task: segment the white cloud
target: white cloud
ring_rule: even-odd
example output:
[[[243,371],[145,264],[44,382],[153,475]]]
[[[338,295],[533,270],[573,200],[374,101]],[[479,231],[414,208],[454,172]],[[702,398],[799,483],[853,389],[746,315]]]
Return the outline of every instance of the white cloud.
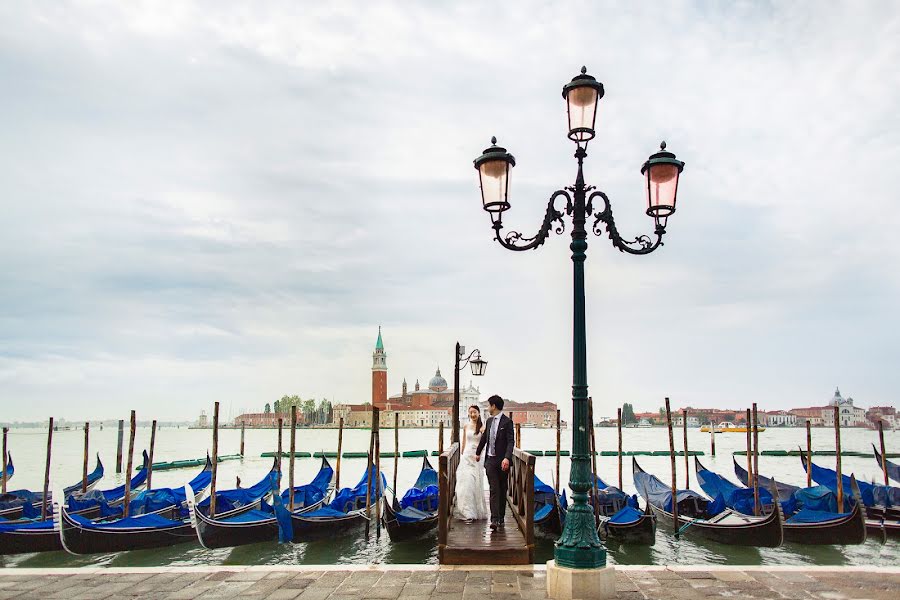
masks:
[[[508,227],[528,232],[538,225],[549,193],[574,179],[573,147],[565,138],[561,87],[584,63],[607,87],[585,176],[610,194],[622,234],[648,231],[637,170],[663,137],[687,165],[665,248],[645,259],[622,255],[592,235],[587,266],[590,384],[605,413],[626,399],[653,410],[665,394],[678,404],[780,407],[821,401],[837,382],[863,404],[896,403],[897,259],[894,171],[899,158],[900,12],[893,3],[802,3],[763,5],[541,3],[433,4],[185,3],[2,5],[0,41],[0,181],[0,270],[0,395],[14,400],[4,418],[113,416],[132,406],[163,418],[192,416],[215,400],[253,407],[288,392],[355,402],[369,397],[370,351],[378,323],[384,324],[392,393],[402,380],[429,379],[438,362],[449,377],[454,340],[482,349],[491,366],[482,387],[521,400],[565,400],[570,390],[571,278],[567,237],[552,237],[540,251],[514,255],[498,248],[479,202],[472,160],[495,134],[517,157]]]

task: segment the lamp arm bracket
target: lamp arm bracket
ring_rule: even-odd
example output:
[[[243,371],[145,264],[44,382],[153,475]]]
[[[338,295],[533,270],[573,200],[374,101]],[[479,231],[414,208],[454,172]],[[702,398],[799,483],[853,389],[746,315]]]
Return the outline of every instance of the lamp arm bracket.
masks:
[[[594,198],[600,198],[603,203],[602,209],[593,214],[595,220],[592,228],[595,235],[603,236],[603,228],[600,223],[604,224],[607,233],[614,246],[621,252],[637,255],[649,254],[663,245],[662,237],[665,233],[665,228],[658,224],[655,232],[656,240],[647,235],[639,235],[633,239],[627,240],[622,238],[618,231],[615,223],[609,198],[603,191],[596,191],[590,195],[587,205],[593,207]]]
[[[494,238],[505,248],[515,251],[524,251],[537,248],[545,242],[552,230],[559,235],[565,231],[565,226],[563,218],[564,212],[556,209],[555,204],[558,197],[565,197],[567,204],[565,210],[570,212],[572,203],[570,195],[564,190],[557,190],[550,197],[545,214],[544,220],[537,234],[533,237],[528,238],[515,231],[511,231],[501,238],[502,221],[498,219],[494,222],[493,227],[496,233]]]
[[[468,356],[464,358],[460,355],[458,358],[458,363],[461,362],[463,363],[459,366],[458,370],[461,371],[468,365],[470,361],[476,353],[477,353],[480,358],[480,349],[476,349],[470,352]]]

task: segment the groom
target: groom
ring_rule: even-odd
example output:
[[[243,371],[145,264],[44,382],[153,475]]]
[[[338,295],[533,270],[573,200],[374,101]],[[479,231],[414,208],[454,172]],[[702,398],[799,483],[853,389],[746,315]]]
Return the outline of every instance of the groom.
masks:
[[[512,420],[503,413],[504,400],[499,396],[495,394],[488,399],[490,417],[485,426],[486,435],[482,435],[476,451],[476,461],[480,461],[483,450],[487,447],[487,454],[484,465],[489,484],[490,494],[491,529],[503,528],[506,509],[506,498],[508,486],[508,478],[507,473],[510,467],[514,443],[514,433]]]

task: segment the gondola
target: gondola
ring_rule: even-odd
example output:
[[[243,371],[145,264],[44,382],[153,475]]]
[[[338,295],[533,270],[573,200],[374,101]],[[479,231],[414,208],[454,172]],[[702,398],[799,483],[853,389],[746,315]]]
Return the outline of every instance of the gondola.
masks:
[[[398,502],[395,494],[391,502],[384,500],[382,521],[385,526],[392,541],[401,541],[418,537],[433,529],[438,523],[438,475],[425,455],[418,478],[413,485]]]
[[[900,538],[900,488],[892,486],[886,486],[872,483],[858,482],[862,500],[865,507],[868,532],[885,537]],[[801,460],[804,470],[808,469],[813,480],[835,492],[837,487],[837,476],[836,471],[819,466],[814,463],[807,464],[806,456],[801,454]],[[849,477],[842,474],[842,482],[845,489],[849,487]]]
[[[0,473],[0,481],[4,481],[8,482],[13,476],[15,471],[11,455],[8,451],[7,453],[7,464],[6,468],[5,473]]]
[[[896,487],[864,482],[858,482],[863,503],[866,508],[867,517],[871,519],[881,519],[889,521],[896,521],[900,519],[900,488]],[[837,475],[836,471],[819,466],[814,463],[807,464],[806,455],[801,455],[801,460],[804,470],[809,470],[811,477],[817,484],[824,485],[836,493],[837,487]],[[850,478],[846,475],[842,475],[842,481],[844,489],[850,489]]]
[[[866,527],[864,514],[859,501],[853,502],[850,512],[838,512],[836,498],[833,507],[820,503],[812,504],[809,500],[818,498],[823,490],[810,489],[798,490],[789,499],[779,502],[785,518],[783,525],[784,541],[809,545],[847,545],[864,543],[866,539]],[[723,498],[727,507],[743,514],[753,514],[755,501],[753,489],[736,485],[716,473],[709,470],[695,456],[695,467],[699,484],[705,493],[711,498]],[[760,487],[759,495],[762,512],[772,511],[775,505],[772,494]]]
[[[239,546],[253,543],[278,540],[279,536],[279,527],[274,507],[261,500],[259,508],[231,516],[221,515],[214,517],[208,516],[208,511],[197,511],[193,504],[189,503],[191,518],[201,545],[208,549]],[[294,487],[294,510],[299,513],[309,512],[320,508],[327,499],[332,487],[333,469],[327,460],[323,456],[319,472],[310,484]],[[279,489],[277,474],[267,482],[270,489]],[[281,495],[281,499],[284,504],[289,503],[289,491],[285,490]]]
[[[47,519],[41,520],[39,503],[23,504],[24,513],[15,520],[5,520],[0,523],[0,555],[53,551],[64,550],[60,539],[58,519],[49,514]],[[91,490],[85,494],[77,493],[67,497],[67,512],[88,519],[108,515],[115,515],[121,512],[117,507],[124,497],[125,485],[109,490]],[[147,473],[140,471],[131,481],[134,490],[138,490],[145,482]],[[95,479],[94,484],[102,477],[103,468],[98,455],[98,467],[95,472],[101,475]],[[59,509],[51,501],[48,505],[48,511],[54,511]],[[149,458],[144,451],[144,465],[148,464]]]
[[[535,474],[534,479],[534,525],[542,531],[554,536],[561,534],[565,521],[568,504],[565,493],[557,494],[554,488],[542,481]]]
[[[347,530],[363,524],[367,519],[366,513],[367,481],[370,472],[376,486],[368,493],[371,511],[374,515],[375,503],[386,486],[386,479],[383,473],[376,473],[374,462],[369,472],[364,474],[358,484],[353,488],[343,488],[328,505],[303,514],[290,513],[291,531],[280,531],[280,539],[297,542],[326,535],[333,535],[338,532]],[[376,476],[380,477],[380,484],[375,480]]]
[[[897,464],[885,458],[884,463],[889,480],[892,480],[900,484],[900,465]],[[881,454],[874,444],[872,444],[874,455],[880,470],[882,467],[882,458]]]
[[[675,535],[683,533],[705,538],[712,541],[729,545],[760,547],[779,547],[784,539],[780,506],[765,517],[750,517],[710,502],[699,494],[690,490],[677,490],[676,500],[678,508],[678,528]],[[673,523],[671,488],[654,476],[644,471],[633,457],[633,468],[635,487],[658,518],[669,524]]]
[[[605,541],[611,544],[644,545],[655,545],[657,518],[647,504],[642,512],[635,496],[629,496],[620,489],[604,482],[600,477],[596,475],[595,502],[597,506],[598,522],[598,535]]]
[[[189,541],[195,538],[186,503],[188,494],[193,495],[195,503],[204,494],[211,481],[212,464],[208,457],[205,468],[183,488],[162,488],[144,491],[129,502],[129,511],[133,516],[123,518],[92,521],[82,516],[70,513],[64,505],[54,516],[54,522],[59,524],[60,539],[65,550],[73,554],[105,553],[161,547]],[[236,511],[247,511],[253,509],[253,504],[237,508]]]

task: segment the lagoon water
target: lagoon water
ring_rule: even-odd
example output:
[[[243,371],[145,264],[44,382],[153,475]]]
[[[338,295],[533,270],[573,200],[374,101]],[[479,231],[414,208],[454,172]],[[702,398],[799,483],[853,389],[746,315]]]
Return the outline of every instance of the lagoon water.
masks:
[[[367,540],[362,529],[337,538],[294,544],[262,543],[231,549],[205,550],[195,542],[162,549],[89,556],[49,553],[0,558],[3,567],[138,566],[198,565],[436,563],[436,537],[392,545],[385,531],[377,538],[373,529]],[[661,523],[654,547],[627,547],[609,550],[609,562],[621,564],[693,564],[900,565],[900,542],[891,539],[885,544],[870,540],[863,545],[814,547],[788,544],[776,549],[737,548],[690,538],[675,540],[670,527]],[[8,443],[17,469],[9,489],[41,489],[46,445],[46,429],[11,429]],[[238,475],[244,486],[257,482],[267,471],[273,459],[259,457],[262,452],[275,450],[277,433],[273,430],[246,430],[245,459],[219,463],[218,489],[232,488]],[[81,479],[83,434],[82,430],[54,432],[50,488],[56,491]],[[155,462],[202,457],[211,446],[211,431],[180,428],[160,428],[157,433]],[[710,435],[695,429],[689,430],[689,448],[705,451],[705,466],[733,479],[732,451],[745,449],[745,433],[716,434],[717,458],[709,457]],[[115,475],[116,427],[91,427],[91,453],[99,452],[107,471],[100,485],[101,489],[124,483],[124,475]],[[798,457],[759,457],[760,473],[790,483],[805,486],[805,476]],[[623,450],[664,450],[669,447],[666,428],[624,429]],[[760,434],[760,449],[791,449],[806,445],[804,428],[769,429]],[[337,429],[299,429],[298,451],[336,450]],[[437,432],[433,429],[400,429],[400,450],[437,449]],[[843,457],[843,470],[867,482],[882,475],[873,458]],[[555,449],[555,430],[523,428],[523,448],[529,451]],[[869,451],[878,434],[864,429],[844,429],[841,442],[845,451]],[[422,458],[400,458],[396,484],[401,494],[416,480]],[[181,486],[197,472],[195,468],[157,472],[153,476],[154,487]],[[341,486],[354,485],[365,471],[365,459],[343,459],[341,470]],[[637,457],[642,467],[667,482],[670,475],[669,457]],[[343,451],[367,451],[369,430],[344,430]],[[239,448],[240,430],[221,430],[219,455],[236,454]],[[617,484],[617,457],[598,457],[598,474],[611,485]],[[296,482],[305,483],[318,471],[319,459],[296,460]],[[813,429],[813,449],[834,450],[833,430]],[[598,451],[616,449],[616,429],[596,429]],[[537,475],[552,484],[556,458],[538,457]],[[552,557],[553,540],[539,540],[535,561],[541,563]],[[137,429],[135,463],[139,461],[140,450],[149,446],[150,428]],[[624,457],[623,489],[633,494],[630,457]],[[900,432],[885,432],[887,451],[900,451]],[[381,451],[394,449],[394,430],[382,430]],[[382,468],[390,484],[393,477],[393,459],[382,459]],[[677,457],[678,487],[684,486],[684,457]],[[562,448],[571,448],[571,430],[562,430]],[[834,469],[834,457],[816,457],[817,463]],[[568,481],[568,457],[562,457],[562,481]],[[692,463],[689,473],[693,489],[698,489]],[[682,449],[682,432],[676,431],[676,449]],[[284,430],[284,449],[288,450],[289,434]]]

